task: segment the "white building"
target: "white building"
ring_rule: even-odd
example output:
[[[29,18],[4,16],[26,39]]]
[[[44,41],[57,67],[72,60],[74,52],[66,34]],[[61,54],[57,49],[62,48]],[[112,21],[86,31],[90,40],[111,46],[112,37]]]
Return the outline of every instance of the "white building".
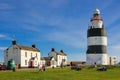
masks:
[[[113,65],[117,64],[117,57],[115,56],[112,56],[108,57],[108,63],[109,65]]]
[[[42,58],[41,59],[41,64],[47,66],[52,67],[50,68],[55,67],[57,66],[56,61],[54,57],[44,57]]]
[[[19,67],[37,67],[40,62],[40,51],[34,46],[36,45],[32,45],[32,47],[20,45],[19,44],[18,45],[16,41],[12,41],[12,45],[4,51],[4,62],[6,66],[8,62],[10,59],[13,59],[18,66],[19,64]]]
[[[54,58],[56,61],[56,65],[59,66],[64,65],[62,66],[67,65],[67,56],[63,51],[62,49],[60,52],[56,52],[54,48],[52,48],[51,52],[47,55],[50,57],[54,57]]]
[[[44,58],[41,58],[40,61],[40,65],[46,65],[46,62]]]

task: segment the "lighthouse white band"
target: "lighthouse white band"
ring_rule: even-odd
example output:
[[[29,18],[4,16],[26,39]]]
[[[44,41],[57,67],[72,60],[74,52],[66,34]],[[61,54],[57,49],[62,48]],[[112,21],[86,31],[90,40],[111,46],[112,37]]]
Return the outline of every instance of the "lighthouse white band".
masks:
[[[87,57],[86,63],[87,62],[86,64],[89,65],[96,65],[94,64],[101,65],[107,65],[108,64],[107,59],[107,54],[103,54],[99,53],[101,54],[88,54],[86,55]]]
[[[96,36],[94,37],[88,37],[87,42],[88,46],[93,45],[103,45],[107,46],[107,37],[105,36]]]

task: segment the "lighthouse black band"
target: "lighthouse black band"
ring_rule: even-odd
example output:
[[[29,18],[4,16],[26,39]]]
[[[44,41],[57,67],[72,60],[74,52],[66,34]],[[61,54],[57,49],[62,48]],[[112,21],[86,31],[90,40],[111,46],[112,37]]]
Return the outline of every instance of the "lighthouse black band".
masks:
[[[103,53],[101,54],[107,53],[107,49],[105,45],[95,45],[91,46],[88,46],[87,54],[90,54],[88,53],[93,54],[98,54],[101,53],[99,54]]]
[[[87,37],[98,36],[107,36],[105,28],[91,28],[89,29],[88,29],[87,33]]]

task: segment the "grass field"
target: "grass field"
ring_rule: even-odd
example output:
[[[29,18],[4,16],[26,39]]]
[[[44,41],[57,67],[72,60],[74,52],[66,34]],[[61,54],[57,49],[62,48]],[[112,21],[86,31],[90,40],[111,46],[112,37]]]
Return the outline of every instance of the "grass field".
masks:
[[[52,69],[47,69],[44,73],[43,71],[39,72],[38,73],[37,69],[27,70],[16,70],[16,72],[8,71],[0,71],[0,80],[120,80],[120,68],[116,68],[110,69],[107,71],[98,71],[94,68],[88,69],[89,68],[84,68],[80,71],[71,70],[70,68],[56,68]]]

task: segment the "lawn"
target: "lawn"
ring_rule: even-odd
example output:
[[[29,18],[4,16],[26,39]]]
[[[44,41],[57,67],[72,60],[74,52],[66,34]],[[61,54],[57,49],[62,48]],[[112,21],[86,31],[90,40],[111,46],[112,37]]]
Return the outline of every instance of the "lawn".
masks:
[[[97,71],[97,70],[93,68],[89,69],[88,68],[84,68],[80,71],[71,70],[70,68],[56,68],[52,69],[48,69],[44,72],[45,71],[38,72],[37,69],[27,70],[16,70],[16,72],[8,71],[0,71],[0,80],[120,80],[120,68],[116,68],[110,69],[107,71]]]

